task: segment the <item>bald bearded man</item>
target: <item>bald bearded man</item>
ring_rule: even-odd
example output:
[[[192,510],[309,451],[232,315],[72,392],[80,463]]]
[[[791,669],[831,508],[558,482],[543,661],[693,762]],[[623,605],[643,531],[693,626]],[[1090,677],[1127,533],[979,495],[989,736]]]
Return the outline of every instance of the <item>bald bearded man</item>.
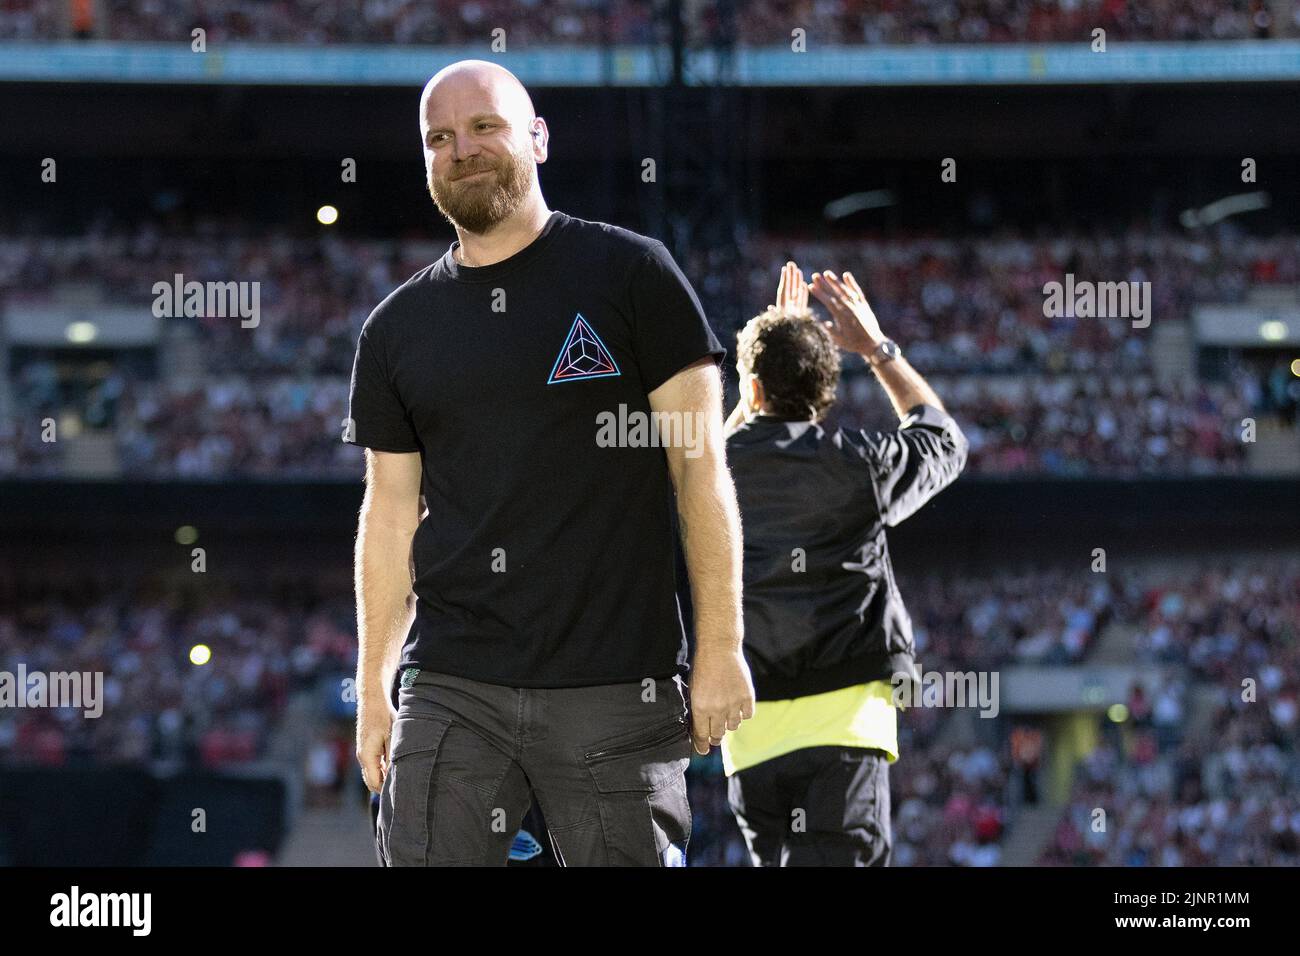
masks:
[[[504,865],[520,822],[534,797],[545,815],[555,857],[563,864],[683,865],[690,826],[684,775],[692,745],[702,754],[753,712],[753,686],[741,649],[741,532],[722,439],[720,348],[691,287],[662,243],[634,232],[547,209],[536,168],[547,159],[548,130],[519,81],[504,68],[484,61],[460,61],[435,74],[420,97],[420,125],[430,195],[458,235],[446,253],[390,294],[363,324],[354,364],[347,437],[366,448],[366,486],[355,549],[359,639],[357,753],[368,788],[380,794],[376,846],[386,865]],[[677,415],[694,425],[663,441],[610,440],[600,423],[635,413]],[[687,652],[674,578],[674,502],[693,595],[697,641],[686,695]]]

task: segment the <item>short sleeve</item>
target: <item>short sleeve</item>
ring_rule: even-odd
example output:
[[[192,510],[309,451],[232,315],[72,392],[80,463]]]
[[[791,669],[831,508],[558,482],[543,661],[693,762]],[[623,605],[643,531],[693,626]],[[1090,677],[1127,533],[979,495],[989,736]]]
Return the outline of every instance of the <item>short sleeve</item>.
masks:
[[[710,327],[696,293],[662,242],[656,240],[631,270],[631,301],[636,358],[647,393],[653,391],[682,369],[709,355],[720,365],[726,352]]]
[[[881,520],[890,528],[903,521],[955,480],[965,466],[969,444],[961,430],[950,416],[934,406],[922,404],[912,408],[895,431],[870,433],[864,431],[846,432],[854,449],[868,465],[876,493]]]
[[[421,450],[405,408],[386,373],[387,363],[371,327],[368,323],[359,336],[351,381],[349,401],[349,418],[352,424],[352,443],[379,451],[405,453]]]

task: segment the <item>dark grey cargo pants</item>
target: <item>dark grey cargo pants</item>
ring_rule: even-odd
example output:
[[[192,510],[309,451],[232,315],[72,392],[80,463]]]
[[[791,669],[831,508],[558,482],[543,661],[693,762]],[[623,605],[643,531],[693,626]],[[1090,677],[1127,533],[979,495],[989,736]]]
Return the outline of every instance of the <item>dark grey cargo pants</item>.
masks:
[[[691,825],[684,774],[692,749],[681,678],[580,688],[518,689],[423,671],[403,678],[390,745],[390,764],[381,789],[376,837],[379,857],[388,866],[505,865],[512,841],[535,795],[546,820],[554,854],[561,865],[683,866]]]

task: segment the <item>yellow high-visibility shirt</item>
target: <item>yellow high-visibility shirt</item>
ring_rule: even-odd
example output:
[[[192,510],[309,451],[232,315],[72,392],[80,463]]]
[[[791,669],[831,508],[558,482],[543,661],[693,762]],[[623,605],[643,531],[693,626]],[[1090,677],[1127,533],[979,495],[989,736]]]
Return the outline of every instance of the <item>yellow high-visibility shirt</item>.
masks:
[[[724,735],[721,747],[725,775],[730,776],[739,771],[799,749],[820,746],[843,746],[881,749],[886,753],[890,764],[898,759],[897,720],[890,681],[879,680],[806,697],[756,702],[753,718],[742,722],[738,730]]]

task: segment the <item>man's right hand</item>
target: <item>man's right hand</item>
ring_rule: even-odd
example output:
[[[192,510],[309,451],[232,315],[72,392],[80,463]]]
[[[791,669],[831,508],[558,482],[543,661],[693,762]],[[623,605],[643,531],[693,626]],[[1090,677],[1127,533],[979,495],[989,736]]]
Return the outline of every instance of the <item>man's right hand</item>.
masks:
[[[389,764],[389,746],[393,722],[393,712],[381,690],[359,696],[358,706],[356,755],[361,767],[367,788],[374,793],[379,793]]]
[[[840,349],[868,355],[886,338],[881,331],[879,324],[862,291],[851,274],[845,271],[839,280],[832,271],[813,273],[811,292],[827,309],[831,320],[827,327],[833,341]]]

